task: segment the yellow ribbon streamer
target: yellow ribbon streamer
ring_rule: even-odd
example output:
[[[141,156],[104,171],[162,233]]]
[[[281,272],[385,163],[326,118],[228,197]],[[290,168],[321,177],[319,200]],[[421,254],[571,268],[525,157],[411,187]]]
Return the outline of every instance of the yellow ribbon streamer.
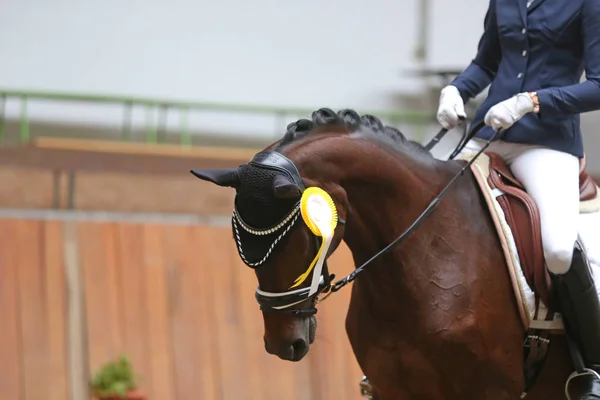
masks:
[[[338,220],[336,207],[330,195],[322,189],[317,187],[310,187],[305,190],[301,199],[301,214],[305,223],[314,235],[318,236],[323,238],[321,245],[315,257],[309,266],[307,270],[296,279],[290,289],[296,287],[305,281],[313,270],[315,269],[309,293],[309,297],[317,291],[321,275],[322,267],[329,249]]]

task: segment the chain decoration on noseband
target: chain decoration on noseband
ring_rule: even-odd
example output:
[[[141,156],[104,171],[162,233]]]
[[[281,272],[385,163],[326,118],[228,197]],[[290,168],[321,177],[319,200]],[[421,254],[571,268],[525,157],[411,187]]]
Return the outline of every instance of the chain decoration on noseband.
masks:
[[[238,252],[241,258],[246,265],[252,268],[255,268],[263,264],[268,259],[277,243],[290,231],[297,221],[300,215],[300,203],[298,203],[290,213],[279,223],[272,227],[264,229],[259,229],[253,228],[244,222],[236,208],[235,207],[232,216],[233,224],[235,235],[235,240]],[[272,243],[268,249],[264,257],[260,261],[252,263],[253,262],[248,261],[243,251],[241,240],[238,228],[238,223],[243,230],[252,235],[259,236],[269,235],[277,232],[282,229],[284,229]]]

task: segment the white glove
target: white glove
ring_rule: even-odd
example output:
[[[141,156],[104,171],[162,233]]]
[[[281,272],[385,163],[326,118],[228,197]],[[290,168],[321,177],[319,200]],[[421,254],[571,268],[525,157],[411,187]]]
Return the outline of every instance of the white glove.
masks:
[[[501,129],[505,130],[509,128],[524,116],[529,113],[534,111],[534,102],[527,93],[520,93],[491,107],[485,116],[484,121],[486,125],[490,126],[497,131]]]
[[[457,88],[452,85],[448,85],[441,90],[439,105],[437,113],[437,120],[444,128],[449,130],[459,125],[461,121],[460,118],[466,118],[466,112],[465,112],[463,100]]]

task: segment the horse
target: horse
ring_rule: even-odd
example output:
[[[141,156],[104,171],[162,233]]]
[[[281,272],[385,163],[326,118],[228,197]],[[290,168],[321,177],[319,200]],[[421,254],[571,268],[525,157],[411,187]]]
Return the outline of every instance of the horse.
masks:
[[[311,119],[302,119],[289,124],[283,137],[262,150],[249,162],[233,169],[191,170],[196,177],[236,191],[232,220],[233,237],[243,263],[254,269],[258,284],[255,295],[264,318],[264,343],[266,352],[293,363],[304,359],[316,337],[316,305],[353,280],[345,327],[355,357],[367,380],[373,400],[454,400],[475,399],[486,400],[517,399],[524,394],[528,378],[524,372],[527,354],[526,336],[498,231],[472,169],[465,168],[465,159],[436,159],[423,145],[408,139],[394,127],[386,126],[377,118],[347,109],[336,112],[324,107],[314,112]],[[535,386],[526,388],[528,400],[562,398],[572,366],[564,334],[552,333],[552,344],[534,378]],[[314,266],[325,239],[311,230],[302,213],[301,199],[306,188],[318,188],[328,194],[335,209],[334,227],[320,268]],[[360,273],[334,284],[326,260],[344,240]],[[393,248],[388,246],[404,232],[403,241]],[[422,213],[433,200],[436,207]],[[446,187],[444,198],[436,201]]]

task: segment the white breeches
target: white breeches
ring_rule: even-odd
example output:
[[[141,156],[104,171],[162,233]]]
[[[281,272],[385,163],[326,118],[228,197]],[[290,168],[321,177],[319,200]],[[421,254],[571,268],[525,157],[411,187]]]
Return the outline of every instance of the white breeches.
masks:
[[[563,274],[569,270],[571,263],[574,245],[578,235],[579,207],[579,159],[573,155],[544,147],[499,141],[495,141],[488,147],[486,151],[494,152],[504,159],[514,175],[523,185],[538,205],[540,216],[543,247],[548,269],[555,274]],[[477,138],[468,142],[462,152],[479,151],[486,142]]]

